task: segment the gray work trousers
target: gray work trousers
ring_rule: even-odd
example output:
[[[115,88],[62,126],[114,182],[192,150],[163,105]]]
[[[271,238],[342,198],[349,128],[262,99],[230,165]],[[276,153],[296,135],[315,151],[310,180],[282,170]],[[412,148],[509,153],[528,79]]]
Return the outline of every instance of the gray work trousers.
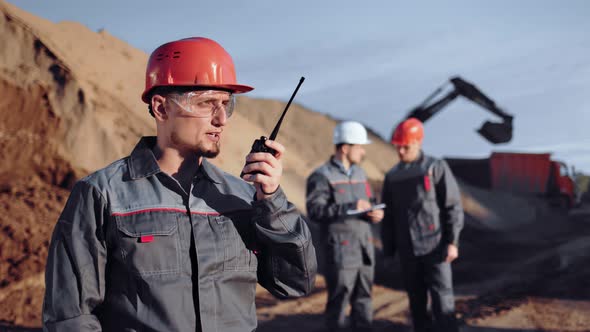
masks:
[[[371,293],[374,276],[374,266],[370,265],[364,265],[359,268],[327,268],[325,274],[328,291],[328,298],[325,315],[327,327],[333,329],[344,328],[349,326],[353,328],[370,328],[373,316]],[[350,321],[348,325],[346,318],[346,310],[349,303],[351,306]]]
[[[402,255],[401,260],[401,265],[404,282],[409,299],[414,331],[418,332],[434,331],[455,332],[459,330],[455,316],[455,307],[452,280],[452,273],[450,263],[442,262],[431,255],[416,257],[409,257],[406,255]],[[431,302],[432,318],[427,311],[428,300],[428,293],[430,296]],[[440,253],[435,256],[440,257]]]

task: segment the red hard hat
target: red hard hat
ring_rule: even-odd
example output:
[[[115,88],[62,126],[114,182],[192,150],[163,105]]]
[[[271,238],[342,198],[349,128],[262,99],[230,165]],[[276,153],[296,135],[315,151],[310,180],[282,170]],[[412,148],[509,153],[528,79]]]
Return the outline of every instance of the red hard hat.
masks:
[[[407,145],[414,142],[421,142],[424,136],[424,132],[423,125],[421,121],[415,118],[409,118],[398,125],[394,132],[392,136],[391,143],[395,145]]]
[[[141,98],[144,102],[149,103],[150,91],[156,87],[165,86],[183,86],[208,87],[228,90],[234,93],[243,93],[253,90],[253,87],[237,84],[234,66],[231,56],[216,42],[210,39],[201,37],[192,37],[166,43],[157,48],[151,55],[148,62],[146,72],[146,86]]]

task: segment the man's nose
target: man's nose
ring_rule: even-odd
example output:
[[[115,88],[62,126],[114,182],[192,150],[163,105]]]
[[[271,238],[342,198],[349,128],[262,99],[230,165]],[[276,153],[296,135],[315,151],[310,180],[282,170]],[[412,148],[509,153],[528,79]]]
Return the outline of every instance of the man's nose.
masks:
[[[212,123],[217,126],[224,126],[226,123],[228,119],[227,113],[225,109],[225,107],[219,107],[214,114],[212,119]]]

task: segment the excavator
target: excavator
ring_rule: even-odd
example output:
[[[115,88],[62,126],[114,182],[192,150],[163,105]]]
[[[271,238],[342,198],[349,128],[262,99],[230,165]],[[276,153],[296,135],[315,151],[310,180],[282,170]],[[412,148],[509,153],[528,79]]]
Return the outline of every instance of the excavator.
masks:
[[[479,159],[445,158],[456,176],[471,184],[489,189],[539,195],[547,197],[552,205],[568,208],[576,206],[579,201],[575,182],[567,166],[563,162],[551,159],[549,153],[493,152],[489,158]],[[507,113],[497,106],[494,101],[481,92],[476,86],[457,76],[449,80],[453,87],[451,91],[434,101],[436,97],[440,95],[449,83],[445,83],[428,96],[421,104],[414,108],[406,115],[405,119],[413,117],[425,122],[441,110],[457,97],[462,96],[470,100],[501,118],[502,122],[496,122],[486,121],[477,132],[488,141],[493,144],[500,144],[509,142],[512,138],[513,128],[512,124],[513,116]]]
[[[492,144],[508,143],[512,138],[512,124],[513,116],[508,114],[497,106],[494,101],[481,92],[476,86],[457,76],[451,78],[449,81],[455,88],[442,97],[435,101],[432,100],[439,95],[448,84],[446,83],[439,87],[420,104],[409,112],[405,119],[413,117],[425,122],[441,110],[457,97],[462,96],[472,101],[501,118],[503,122],[496,122],[486,121],[477,132]]]

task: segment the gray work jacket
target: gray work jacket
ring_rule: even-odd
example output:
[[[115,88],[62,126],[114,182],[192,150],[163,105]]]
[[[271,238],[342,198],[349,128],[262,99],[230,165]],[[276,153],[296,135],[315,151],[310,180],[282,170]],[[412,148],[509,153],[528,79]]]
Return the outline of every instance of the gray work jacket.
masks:
[[[398,250],[401,255],[408,255],[423,256],[431,253],[436,249],[444,250],[444,245],[453,244],[458,245],[459,235],[464,223],[460,192],[456,181],[450,169],[445,161],[421,154],[417,161],[410,163],[400,162],[386,174],[382,192],[382,202],[387,205],[382,223],[382,239],[385,256],[391,256]]]
[[[43,309],[44,331],[252,331],[256,329],[255,290],[257,280],[274,295],[280,297],[300,296],[310,292],[314,283],[317,265],[310,233],[301,215],[280,190],[268,199],[254,202],[255,188],[241,179],[225,173],[204,159],[192,183],[190,193],[186,193],[176,180],[161,171],[151,149],[156,142],[155,137],[144,137],[130,155],[79,181],[74,187],[54,230],[49,250],[46,272],[46,290]]]
[[[338,268],[358,268],[364,265],[374,265],[374,248],[370,222],[365,216],[361,215],[348,216],[347,211],[356,209],[357,200],[362,199],[368,201],[372,199],[373,194],[364,171],[358,165],[352,165],[347,171],[339,160],[333,158],[315,170],[307,179],[306,196],[306,205],[309,218],[320,225],[322,241],[326,246],[327,251],[326,256],[328,265]]]

